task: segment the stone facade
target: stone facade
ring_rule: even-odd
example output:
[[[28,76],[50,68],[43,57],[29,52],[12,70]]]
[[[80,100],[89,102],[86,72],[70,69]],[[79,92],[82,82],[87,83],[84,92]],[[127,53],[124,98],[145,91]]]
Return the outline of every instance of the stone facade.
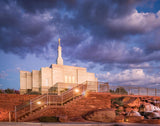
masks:
[[[23,94],[27,93],[28,90],[33,91],[40,92],[43,94],[48,93],[48,89],[49,89],[52,87],[57,87],[58,89],[58,93],[62,90],[67,88],[71,88],[86,81],[92,81],[93,83],[89,86],[88,90],[95,91],[99,90],[98,89],[97,82],[97,78],[96,78],[94,73],[89,73],[86,68],[78,67],[63,65],[62,53],[62,49],[60,45],[60,40],[59,38],[58,55],[57,60],[57,64],[53,64],[49,67],[42,67],[39,71],[37,70],[33,70],[32,72],[26,71],[20,71],[20,93]]]

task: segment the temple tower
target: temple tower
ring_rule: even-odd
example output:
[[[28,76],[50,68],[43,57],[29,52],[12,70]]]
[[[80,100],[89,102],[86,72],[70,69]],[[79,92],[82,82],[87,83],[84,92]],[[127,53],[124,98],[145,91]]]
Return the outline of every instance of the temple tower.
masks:
[[[43,67],[39,70],[32,70],[32,72],[26,71],[20,71],[20,94],[23,94],[31,92],[29,91],[35,92],[39,92],[42,94],[46,94],[50,91],[53,93],[50,89],[50,88],[55,87],[54,89],[57,89],[58,93],[58,95],[67,88],[68,89],[77,86],[77,84],[82,84],[83,82],[87,82],[87,90],[93,91],[97,91],[98,89],[98,83],[97,78],[96,78],[94,73],[89,73],[86,68],[80,67],[71,66],[63,65],[62,52],[62,48],[60,44],[60,37],[58,40],[59,44],[58,45],[58,53],[56,62],[58,63],[54,64],[50,64],[52,65],[49,67]]]
[[[60,39],[59,37],[58,42],[59,40],[58,51],[57,64],[59,65],[63,65],[62,52],[62,47],[60,45]]]

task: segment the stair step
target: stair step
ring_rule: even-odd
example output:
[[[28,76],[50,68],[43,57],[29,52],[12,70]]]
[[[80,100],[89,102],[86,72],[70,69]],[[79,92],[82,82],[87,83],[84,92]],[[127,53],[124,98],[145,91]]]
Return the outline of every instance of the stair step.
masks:
[[[53,113],[55,111],[57,111],[58,114],[60,111],[60,116],[61,114],[64,115],[65,115],[65,113],[61,113],[61,110],[59,111],[60,110],[54,110],[54,108],[57,109],[59,108],[62,109],[63,112],[64,109],[62,108],[65,108],[66,106],[66,108],[71,110],[71,112],[67,112],[67,113],[73,115],[71,116],[76,116],[77,113],[74,112],[79,108],[83,108],[86,106],[84,105],[86,102],[86,98],[83,97],[85,96],[80,95],[75,97],[74,98],[67,101],[66,102],[65,104],[64,102],[64,106],[59,106],[62,104],[56,105],[58,104],[54,105],[56,104],[51,105],[53,104],[49,105],[51,106],[44,105],[33,110],[31,114],[30,112],[28,113],[27,113],[19,119],[17,120],[20,121],[24,121],[29,119],[33,116],[37,116],[38,113],[43,112],[49,108],[49,109],[53,109]],[[46,98],[49,96],[45,95],[41,95],[43,96],[38,96],[38,98],[34,98],[34,100],[32,100],[32,103],[35,103],[40,99],[43,100],[41,99]],[[72,88],[72,89],[65,92],[63,94],[67,95],[68,92],[68,96],[70,96],[75,87]],[[83,85],[86,86],[83,84],[76,86],[76,88],[81,88],[81,90]],[[60,97],[62,96],[58,97],[58,99],[62,98]],[[79,102],[81,99],[81,103]],[[35,104],[34,105],[33,107],[35,107]],[[83,111],[85,110],[80,109]],[[53,97],[54,99],[54,96]]]

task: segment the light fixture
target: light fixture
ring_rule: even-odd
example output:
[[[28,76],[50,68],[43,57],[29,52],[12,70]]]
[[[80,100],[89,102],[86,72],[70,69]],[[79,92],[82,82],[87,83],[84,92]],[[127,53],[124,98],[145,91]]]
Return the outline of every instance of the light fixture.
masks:
[[[40,105],[41,103],[41,101],[38,101],[37,104]]]
[[[79,92],[79,89],[76,88],[74,91],[77,93]]]

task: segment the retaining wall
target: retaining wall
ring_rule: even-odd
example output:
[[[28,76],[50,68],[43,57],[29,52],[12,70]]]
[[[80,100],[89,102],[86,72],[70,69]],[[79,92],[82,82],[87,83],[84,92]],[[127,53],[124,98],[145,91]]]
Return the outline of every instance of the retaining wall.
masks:
[[[0,122],[4,121],[8,121],[9,119],[9,111],[13,111],[15,110],[15,106],[23,103],[29,100],[38,96],[39,95],[28,95],[12,94],[0,94]]]

